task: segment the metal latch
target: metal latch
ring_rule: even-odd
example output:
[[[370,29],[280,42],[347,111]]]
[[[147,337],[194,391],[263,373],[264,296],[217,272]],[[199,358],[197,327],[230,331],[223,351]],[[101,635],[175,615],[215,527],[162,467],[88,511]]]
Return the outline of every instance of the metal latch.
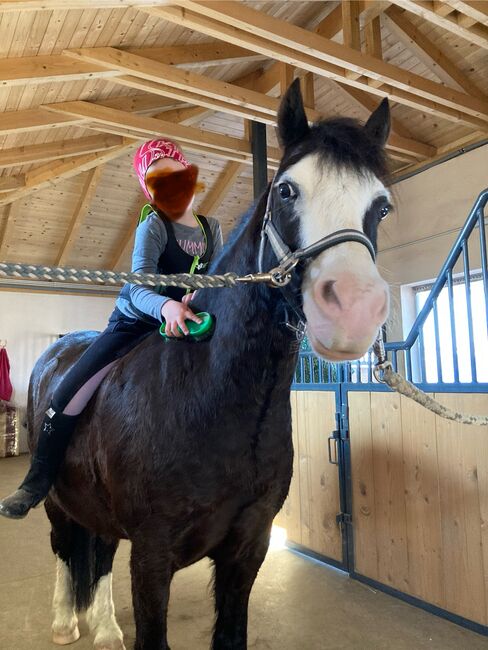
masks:
[[[336,523],[341,526],[346,525],[352,525],[352,515],[348,513],[341,512],[336,515]]]
[[[337,445],[340,438],[340,430],[334,430],[331,435],[328,439],[328,453],[329,463],[336,465],[339,465],[338,454],[338,449]],[[332,442],[334,447],[334,456],[332,453]]]

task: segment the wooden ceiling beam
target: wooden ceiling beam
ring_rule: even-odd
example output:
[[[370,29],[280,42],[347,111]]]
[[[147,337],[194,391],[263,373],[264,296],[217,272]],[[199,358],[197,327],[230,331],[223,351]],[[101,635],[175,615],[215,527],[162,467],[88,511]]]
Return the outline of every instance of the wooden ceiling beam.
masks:
[[[346,79],[344,68],[310,54],[309,40],[316,39],[314,45],[326,45],[326,49],[332,46],[343,52],[343,46],[284,22],[255,12],[247,7],[240,6],[240,10],[248,12],[259,21],[264,17],[266,21],[271,20],[275,31],[278,27],[282,35],[267,39],[225,24],[223,15],[219,21],[189,11],[185,8],[172,6],[151,9],[150,13],[170,21],[236,44],[245,42],[249,46],[276,59],[306,70],[367,91],[382,97],[388,96],[395,101],[445,118],[455,122],[461,122],[483,130],[488,126],[488,107],[486,103],[420,77],[347,48],[347,56],[375,68],[376,78],[384,77],[377,72],[387,69],[389,76],[400,75],[402,80],[397,85],[385,84],[379,89],[371,88],[361,79]],[[216,7],[220,8],[222,3],[215,2],[204,6],[206,10],[212,10]],[[285,47],[279,40],[290,38],[295,47]],[[436,100],[427,99],[424,94],[433,95],[438,91],[439,95]],[[453,98],[457,108],[445,105],[452,102]],[[248,30],[252,30],[254,26],[247,22]],[[293,39],[299,34],[301,43]],[[483,117],[471,116],[472,111]],[[409,89],[404,91],[399,85]]]
[[[244,167],[242,163],[231,161],[226,166],[214,183],[212,187],[207,192],[199,206],[199,212],[207,216],[211,216],[215,213]]]
[[[80,121],[63,115],[54,116],[41,108],[18,111],[11,111],[0,113],[0,135],[6,135],[27,132],[32,132],[48,128],[52,128],[76,125]]]
[[[154,0],[41,0],[1,0],[0,5],[0,13],[50,10],[90,9],[94,10],[115,8],[144,7],[161,4],[161,0],[157,2]]]
[[[109,79],[118,73],[104,68],[78,62],[61,55],[39,55],[34,57],[20,57],[0,59],[0,77],[2,87],[8,87],[38,83],[65,82],[85,80],[96,78],[102,78]]]
[[[182,45],[148,48],[125,48],[127,52],[162,63],[175,66],[182,65],[186,68],[232,64],[266,60],[264,56],[238,46],[217,41],[198,43],[199,44]]]
[[[225,28],[230,24],[261,39],[262,43],[272,50],[276,44],[292,49],[298,57],[303,51],[318,61],[359,73],[371,79],[380,81],[401,91],[411,93],[415,88],[415,95],[478,118],[484,119],[488,124],[488,103],[437,83],[348,47],[323,38],[309,31],[240,4],[237,9],[235,3],[223,0],[214,0],[210,2],[191,0],[175,0],[180,7],[163,7],[150,10],[151,13],[162,14],[173,13],[179,9],[187,13],[191,11],[215,21]]]
[[[86,172],[86,177],[84,181],[83,187],[60,250],[55,261],[55,266],[64,266],[67,262],[78,237],[81,226],[91,204],[105,166],[102,164]]]
[[[0,168],[6,168],[64,158],[101,151],[114,146],[122,144],[122,139],[117,135],[98,135],[46,143],[37,145],[29,145],[0,150]]]
[[[449,84],[453,82],[459,87],[470,95],[484,99],[487,99],[480,89],[426,36],[409,20],[407,12],[396,6],[391,6],[385,13],[388,29],[411,51],[435,74],[444,82]]]
[[[11,87],[29,84],[78,81],[93,79],[110,79],[121,74],[118,70],[77,60],[64,54],[56,55],[41,55],[26,57],[17,57],[0,59],[0,77],[2,87]],[[220,65],[243,62],[256,61],[266,59],[263,55],[254,53],[232,44],[214,42],[200,44],[196,47],[191,45],[151,48],[130,48],[125,51],[134,55],[175,67],[180,66],[187,68]]]
[[[5,205],[11,203],[42,189],[50,187],[61,180],[73,177],[116,158],[126,153],[132,149],[136,141],[135,140],[125,139],[121,145],[100,153],[89,154],[51,162],[33,169],[26,173],[25,178],[25,185],[19,189],[12,191],[0,198],[0,205]]]
[[[470,27],[464,27],[458,22],[457,18],[450,13],[444,16],[440,12],[440,6],[430,1],[402,0],[393,0],[393,3],[408,11],[417,15],[425,20],[442,28],[484,49],[488,49],[488,26],[481,24],[476,24]],[[447,2],[442,5],[448,7]]]
[[[12,176],[4,177],[0,178],[0,194],[9,193],[25,186],[25,175],[18,175],[16,176]]]
[[[83,61],[117,70],[121,73],[173,88],[191,95],[195,93],[216,101],[245,107],[261,113],[277,114],[277,100],[251,90],[247,90],[229,83],[204,76],[191,71],[183,70],[114,48],[104,47],[101,48],[90,48],[66,51],[67,55],[75,57]]]
[[[206,132],[196,128],[183,126],[172,122],[168,122],[150,117],[136,115],[123,111],[107,108],[97,104],[84,101],[75,101],[48,105],[44,107],[48,110],[82,118],[95,125],[119,127],[132,130],[144,136],[163,136],[172,137],[187,145],[204,143],[212,147],[219,148],[226,152],[235,152],[250,156],[251,152],[249,144],[239,139],[211,132]]]
[[[485,0],[472,0],[468,1],[456,0],[449,0],[447,2],[459,12],[488,27],[488,2]]]
[[[239,105],[233,102],[228,102],[223,99],[212,98],[198,93],[198,88],[189,86],[192,90],[185,90],[166,84],[139,78],[133,75],[126,75],[117,78],[117,83],[127,87],[180,100],[203,108],[207,110],[219,111],[231,114],[237,117],[254,119],[271,125],[274,121],[274,117],[272,111],[260,111],[245,105]]]

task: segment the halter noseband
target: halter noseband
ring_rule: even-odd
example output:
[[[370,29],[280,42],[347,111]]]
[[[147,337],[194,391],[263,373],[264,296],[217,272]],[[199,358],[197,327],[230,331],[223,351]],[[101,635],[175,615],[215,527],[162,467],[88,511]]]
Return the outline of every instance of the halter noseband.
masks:
[[[266,242],[269,243],[278,261],[278,266],[269,273],[273,277],[272,284],[281,288],[288,303],[297,316],[298,324],[293,326],[289,321],[285,324],[303,338],[306,320],[301,305],[297,302],[296,297],[287,285],[292,279],[291,274],[299,263],[310,258],[314,258],[324,251],[343,243],[350,242],[356,242],[365,246],[370,254],[374,263],[376,259],[376,252],[370,239],[361,231],[354,229],[344,229],[338,230],[326,236],[306,247],[292,251],[283,239],[273,223],[271,206],[273,190],[276,174],[271,183],[270,190],[268,194],[266,208],[260,235],[260,242],[258,258],[258,271],[263,274],[264,253]]]

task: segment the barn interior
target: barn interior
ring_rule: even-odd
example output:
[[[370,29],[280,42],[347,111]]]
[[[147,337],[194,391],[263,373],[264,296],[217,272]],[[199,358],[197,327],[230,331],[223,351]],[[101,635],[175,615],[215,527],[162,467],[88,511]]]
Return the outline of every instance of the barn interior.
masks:
[[[422,335],[434,351],[429,355],[417,340],[409,354],[398,354],[399,369],[445,404],[468,413],[488,414],[486,202],[475,202],[488,185],[488,1],[458,0],[211,2],[192,0],[0,0],[0,263],[129,272],[138,217],[145,200],[131,166],[135,150],[143,141],[160,136],[176,141],[198,169],[205,189],[196,196],[196,212],[218,219],[226,239],[253,200],[253,123],[265,124],[267,178],[271,180],[281,157],[275,122],[280,99],[294,78],[299,78],[309,121],[344,115],[364,122],[385,96],[389,98],[393,127],[387,144],[394,209],[379,231],[378,266],[391,288],[392,308],[387,327],[387,341],[406,341],[474,205],[473,233],[460,242],[461,255],[446,272],[450,283],[463,288],[464,303],[449,302],[433,307]],[[309,350],[304,350],[293,391],[295,466],[290,494],[275,523],[288,540],[285,548],[271,548],[251,600],[249,648],[263,649],[484,648],[488,631],[488,445],[484,429],[443,422],[402,397],[377,390],[371,379],[371,359],[352,366],[341,390],[335,368],[323,369]],[[27,434],[24,425],[29,375],[38,356],[61,335],[77,330],[103,330],[118,292],[115,287],[0,275],[0,347],[8,352],[13,395],[0,403],[0,494],[16,488],[28,465]],[[47,520],[41,507],[20,524],[0,518],[0,647],[10,650],[50,649],[50,611],[55,572]],[[209,564],[204,562],[181,573],[172,592],[169,626],[172,650],[209,647],[212,623]],[[128,648],[134,640],[127,544],[122,546],[114,573],[114,600]],[[328,438],[336,428],[337,403],[346,393],[349,429],[329,459]],[[85,627],[76,646],[82,649],[94,644]],[[457,339],[453,327],[455,310],[458,318]]]

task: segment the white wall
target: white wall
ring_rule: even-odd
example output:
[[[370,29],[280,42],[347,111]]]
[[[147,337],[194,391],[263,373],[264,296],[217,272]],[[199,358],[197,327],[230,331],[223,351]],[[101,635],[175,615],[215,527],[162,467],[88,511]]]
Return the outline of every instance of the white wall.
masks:
[[[401,334],[401,319],[399,305],[400,286],[435,279],[455,239],[479,193],[488,186],[488,144],[468,153],[431,168],[393,186],[392,191],[395,210],[380,227],[378,262],[385,278],[393,287],[394,301],[392,330],[396,336]],[[478,261],[476,251],[473,251],[473,268]]]
[[[16,406],[25,407],[27,400],[27,391],[30,373],[38,357],[61,334],[77,330],[93,329],[100,330],[105,328],[108,318],[114,306],[115,298],[111,297],[42,293],[38,292],[8,291],[0,289],[0,340],[6,340],[11,369],[11,379],[14,389],[12,401]],[[21,440],[21,452],[26,450],[25,440]]]

